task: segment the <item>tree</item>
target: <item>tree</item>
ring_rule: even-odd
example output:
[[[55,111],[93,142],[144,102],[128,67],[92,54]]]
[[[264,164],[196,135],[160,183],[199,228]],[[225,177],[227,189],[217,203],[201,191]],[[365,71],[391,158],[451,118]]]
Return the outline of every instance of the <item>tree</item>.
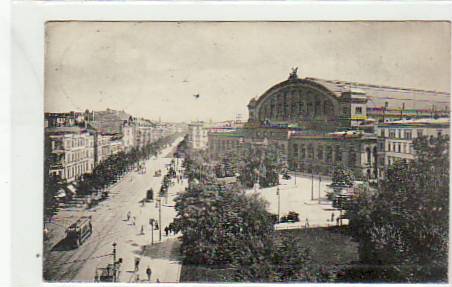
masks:
[[[342,166],[339,166],[334,169],[332,177],[332,184],[337,186],[340,185],[352,186],[355,179],[352,171]]]
[[[422,137],[414,141],[414,148],[416,152],[416,159],[410,162],[400,161],[389,167],[386,178],[377,191],[362,191],[357,194],[349,211],[350,227],[352,234],[360,243],[360,258],[364,262],[378,267],[380,271],[375,280],[419,282],[447,280],[449,193],[449,137],[430,138]]]
[[[60,179],[60,177],[53,175],[49,175],[44,177],[44,215],[48,218],[50,218],[57,213],[57,202],[56,197],[60,190],[64,190],[65,186],[65,182]]]

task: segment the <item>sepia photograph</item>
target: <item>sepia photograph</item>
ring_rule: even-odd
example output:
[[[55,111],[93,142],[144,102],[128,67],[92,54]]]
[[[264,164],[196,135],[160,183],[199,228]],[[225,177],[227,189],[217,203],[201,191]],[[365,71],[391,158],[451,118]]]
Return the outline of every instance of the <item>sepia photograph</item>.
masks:
[[[449,251],[449,159],[451,56],[451,23],[446,21],[129,21],[50,21],[45,24],[44,86],[44,150],[43,175],[42,278],[43,282],[202,283],[448,283]]]

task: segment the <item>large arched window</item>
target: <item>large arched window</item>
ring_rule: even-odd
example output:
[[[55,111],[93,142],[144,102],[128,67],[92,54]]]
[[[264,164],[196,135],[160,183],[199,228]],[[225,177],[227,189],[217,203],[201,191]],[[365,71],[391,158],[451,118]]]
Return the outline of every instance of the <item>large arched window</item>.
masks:
[[[326,116],[330,116],[334,115],[334,107],[330,100],[325,100],[324,103],[324,113]]]
[[[352,145],[349,149],[348,156],[348,163],[349,167],[355,167],[356,163],[356,154],[355,149]]]

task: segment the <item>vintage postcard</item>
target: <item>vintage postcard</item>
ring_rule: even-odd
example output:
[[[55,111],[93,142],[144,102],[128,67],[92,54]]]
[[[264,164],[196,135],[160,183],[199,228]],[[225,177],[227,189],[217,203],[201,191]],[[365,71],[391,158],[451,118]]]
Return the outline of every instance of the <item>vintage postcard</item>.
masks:
[[[45,28],[44,154],[43,221],[43,278],[45,282],[202,283],[247,282],[274,283],[447,283],[448,277],[450,82],[451,76],[451,22],[432,21],[276,22],[151,22],[49,21]]]

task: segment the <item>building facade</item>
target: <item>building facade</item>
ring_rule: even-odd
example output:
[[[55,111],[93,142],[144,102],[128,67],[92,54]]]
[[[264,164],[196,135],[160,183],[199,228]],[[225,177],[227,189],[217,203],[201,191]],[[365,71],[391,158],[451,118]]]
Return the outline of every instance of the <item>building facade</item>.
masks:
[[[437,137],[441,135],[450,135],[450,118],[436,118],[438,119],[424,118],[426,119],[402,120],[383,123],[378,125],[377,133],[378,135],[378,150],[379,172],[380,179],[383,177],[388,167],[395,162],[401,160],[405,160],[409,161],[415,158],[416,152],[413,146],[413,143],[416,138],[423,137]]]
[[[208,147],[209,157],[215,158],[219,155],[227,154],[229,152],[239,152],[242,145],[243,145],[244,141],[241,129],[233,128],[213,128],[208,131]]]
[[[79,179],[82,174],[89,173],[93,170],[95,162],[94,155],[94,136],[90,134],[87,130],[77,127],[57,127],[55,128],[48,128],[46,131],[46,149],[45,151],[49,166],[49,173],[55,175],[60,176],[60,178],[69,182]]]
[[[206,149],[208,144],[208,129],[204,123],[202,122],[194,122],[188,125],[188,140],[189,146],[193,149],[197,150]]]
[[[122,129],[122,142],[124,150],[125,151],[127,152],[131,150],[135,147],[136,128],[132,120],[128,120],[124,122]]]
[[[289,157],[288,165],[290,170],[300,171],[310,173],[329,175],[338,167],[346,167],[353,171],[355,175],[370,179],[377,177],[377,156],[376,137],[372,134],[367,134],[363,132],[352,132],[310,133],[294,132],[289,135]]]

